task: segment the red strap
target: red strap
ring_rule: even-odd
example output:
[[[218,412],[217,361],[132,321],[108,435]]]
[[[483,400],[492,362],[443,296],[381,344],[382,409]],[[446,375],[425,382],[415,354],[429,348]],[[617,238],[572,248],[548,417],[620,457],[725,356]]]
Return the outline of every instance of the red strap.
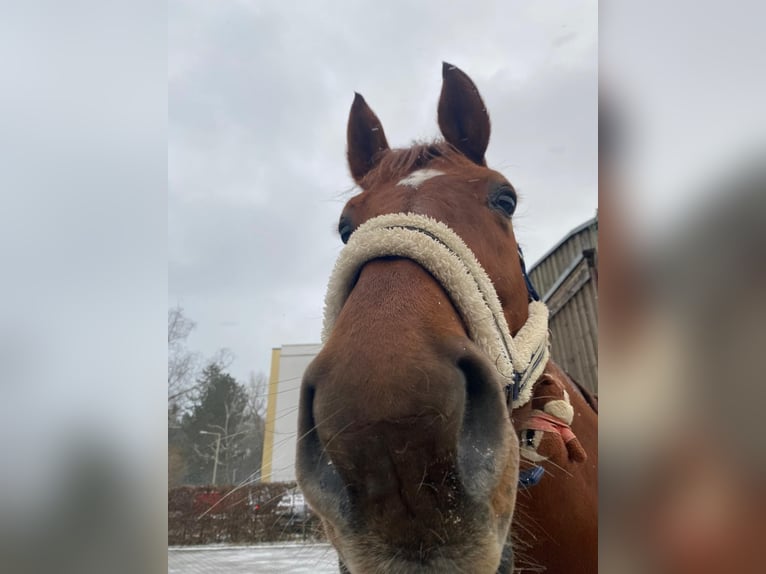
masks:
[[[566,444],[576,438],[569,424],[556,417],[542,411],[533,411],[533,413],[523,424],[523,430],[532,429],[547,432],[554,432],[559,433]]]

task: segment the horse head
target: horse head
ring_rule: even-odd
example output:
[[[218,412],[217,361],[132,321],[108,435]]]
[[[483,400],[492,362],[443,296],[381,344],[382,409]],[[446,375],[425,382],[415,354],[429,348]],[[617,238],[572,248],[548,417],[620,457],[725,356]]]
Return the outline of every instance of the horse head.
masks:
[[[350,253],[336,268],[328,294],[323,348],[304,374],[301,393],[297,463],[298,480],[308,500],[321,517],[328,536],[350,572],[452,572],[491,573],[512,562],[508,535],[514,511],[519,470],[519,443],[508,412],[512,401],[507,394],[517,359],[500,353],[532,322],[530,296],[512,223],[518,197],[513,185],[500,173],[488,167],[484,156],[490,139],[490,119],[479,92],[469,76],[445,63],[437,119],[444,140],[391,150],[381,122],[359,93],[355,95],[347,126],[348,165],[360,192],[348,201],[339,219],[339,234]],[[547,337],[547,315],[535,319]],[[547,338],[540,349],[547,360]]]

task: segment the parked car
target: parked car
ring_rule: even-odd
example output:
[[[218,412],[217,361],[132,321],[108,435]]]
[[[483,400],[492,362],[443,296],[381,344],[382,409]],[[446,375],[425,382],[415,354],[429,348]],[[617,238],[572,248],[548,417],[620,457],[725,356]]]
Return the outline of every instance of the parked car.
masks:
[[[306,502],[303,493],[298,491],[292,491],[294,492],[289,492],[282,496],[277,505],[277,514],[283,516],[294,517],[299,519],[303,519],[307,518],[310,512],[310,508]]]

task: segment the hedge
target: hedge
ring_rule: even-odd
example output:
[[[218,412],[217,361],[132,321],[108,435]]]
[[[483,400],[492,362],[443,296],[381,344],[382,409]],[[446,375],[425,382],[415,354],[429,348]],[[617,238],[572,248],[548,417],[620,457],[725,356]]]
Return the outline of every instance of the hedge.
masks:
[[[243,487],[229,486],[184,486],[170,489],[168,493],[168,545],[190,545],[220,543],[253,543],[295,541],[323,541],[324,537],[318,517],[310,510],[305,517],[278,511],[278,503],[282,497],[296,488],[295,483],[259,483]]]

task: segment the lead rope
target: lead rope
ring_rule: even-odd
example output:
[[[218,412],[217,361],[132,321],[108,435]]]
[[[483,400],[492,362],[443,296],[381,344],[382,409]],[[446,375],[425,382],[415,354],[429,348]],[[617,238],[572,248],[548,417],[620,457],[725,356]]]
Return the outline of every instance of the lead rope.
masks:
[[[520,471],[519,488],[528,488],[539,483],[544,474],[544,468],[540,463],[550,458],[539,452],[545,433],[559,436],[564,443],[569,461],[582,464],[587,458],[587,453],[571,428],[574,412],[569,396],[562,383],[549,376],[544,376],[535,385],[533,400],[547,399],[541,410],[536,408],[531,410],[527,418],[522,421],[518,429],[520,440],[520,456],[534,466]]]

